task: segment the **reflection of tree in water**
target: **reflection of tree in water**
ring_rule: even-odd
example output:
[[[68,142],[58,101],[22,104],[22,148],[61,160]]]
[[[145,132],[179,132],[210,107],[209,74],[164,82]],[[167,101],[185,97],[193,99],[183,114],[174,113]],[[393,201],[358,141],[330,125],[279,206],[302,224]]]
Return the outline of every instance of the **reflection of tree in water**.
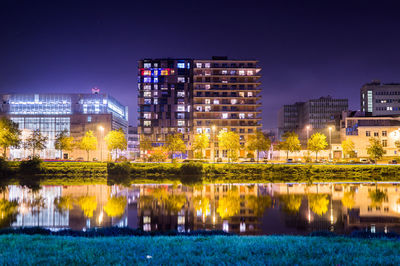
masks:
[[[369,191],[369,197],[371,200],[371,206],[374,207],[380,207],[385,199],[387,199],[387,193],[381,190],[376,187],[375,191],[373,190]]]
[[[173,213],[176,213],[180,211],[186,202],[186,197],[183,195],[171,195],[164,199],[163,201],[167,210]]]
[[[125,197],[123,196],[116,196],[118,197],[113,197],[109,199],[105,206],[103,208],[106,213],[109,217],[120,217],[124,214],[126,205],[127,205],[127,201]]]
[[[272,201],[270,197],[266,195],[264,196],[257,196],[251,195],[247,197],[247,207],[254,211],[255,216],[260,217],[264,214],[265,210],[271,206]]]
[[[141,195],[139,199],[139,203],[141,208],[144,209],[151,210],[153,206],[153,202],[155,198],[153,196],[149,195]]]
[[[9,201],[5,199],[1,199],[0,202],[0,228],[9,227],[12,223],[16,221],[16,219],[18,212],[18,202],[16,201]]]
[[[62,214],[69,210],[72,210],[74,202],[74,199],[70,196],[62,196],[54,199],[54,204],[58,212]]]
[[[29,202],[28,203],[28,207],[31,209],[32,213],[38,213],[43,209],[47,206],[46,205],[45,198],[44,198],[40,195],[36,195],[38,196],[34,196],[34,198]]]
[[[85,216],[89,218],[93,217],[93,213],[97,208],[97,201],[96,196],[82,196],[78,198],[77,202],[83,211]]]
[[[197,196],[193,199],[193,205],[195,210],[197,211],[201,211],[202,214],[205,215],[208,213],[210,213],[210,202],[208,198],[207,197]]]
[[[283,204],[283,209],[286,213],[290,214],[293,214],[298,213],[301,205],[303,196],[302,195],[292,194],[288,194],[284,195],[280,195],[279,198],[279,199]]]
[[[321,216],[327,212],[328,210],[329,199],[327,194],[309,194],[308,197],[309,206],[314,213],[320,216]]]
[[[355,205],[355,192],[353,191],[347,191],[349,192],[344,192],[344,194],[341,200],[342,203],[344,207],[346,207],[348,209],[353,209],[353,208]]]
[[[223,219],[234,216],[239,213],[240,209],[240,199],[238,194],[237,191],[232,190],[228,192],[226,196],[225,196],[219,200],[218,205],[217,211],[221,218],[222,219]]]

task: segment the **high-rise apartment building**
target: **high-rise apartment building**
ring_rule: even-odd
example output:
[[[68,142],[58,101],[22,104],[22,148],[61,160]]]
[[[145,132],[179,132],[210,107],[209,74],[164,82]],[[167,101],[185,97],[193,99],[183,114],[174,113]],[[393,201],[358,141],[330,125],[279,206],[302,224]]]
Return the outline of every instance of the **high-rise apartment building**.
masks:
[[[120,103],[108,94],[100,94],[95,89],[92,94],[67,94],[59,93],[37,94],[4,94],[0,95],[0,116],[6,116],[19,125],[19,129],[23,131],[23,136],[35,130],[38,130],[49,139],[46,144],[46,149],[40,152],[40,157],[49,159],[62,158],[67,159],[72,157],[75,159],[79,157],[86,159],[86,152],[76,149],[71,152],[64,151],[62,155],[60,150],[56,150],[54,145],[57,134],[65,130],[77,141],[81,139],[87,131],[92,130],[99,141],[97,150],[90,153],[90,159],[105,160],[107,157],[107,150],[104,140],[104,136],[111,130],[123,129],[127,134],[128,118],[128,108]],[[11,150],[9,155],[11,159],[18,158],[24,158],[30,155],[30,151],[22,148]]]
[[[329,127],[335,127],[336,130],[331,131],[337,137],[339,137],[338,128],[336,128],[338,116],[344,111],[348,110],[348,99],[335,99],[329,96],[325,97],[321,97],[318,99],[312,99],[305,102],[299,102],[292,105],[284,105],[280,110],[278,114],[279,138],[286,132],[293,131],[297,133],[301,139],[306,139],[307,133],[310,137],[312,133],[319,132],[324,132]]]
[[[360,92],[360,97],[361,111],[366,113],[367,116],[387,116],[400,115],[400,83],[388,83],[386,84],[382,83],[378,80],[375,80],[370,83],[365,84],[361,87]]]
[[[192,126],[192,102],[193,98],[192,91],[192,59],[145,59],[139,61],[138,86],[138,102],[139,116],[138,131],[141,136],[141,138],[151,140],[154,146],[159,146],[164,145],[169,134],[178,133],[182,133],[185,143],[189,143]]]
[[[186,144],[190,147],[194,134],[205,133],[210,135],[211,144],[206,153],[206,157],[226,157],[226,152],[218,150],[217,135],[220,130],[230,130],[239,133],[241,143],[245,144],[249,134],[254,134],[259,127],[260,101],[260,70],[256,60],[230,60],[226,57],[214,57],[210,60],[186,59],[147,59],[139,61],[139,96],[138,100],[139,110],[139,132],[141,137],[151,139],[155,146],[164,144],[168,135],[176,132],[183,133]],[[239,155],[244,156],[244,151]]]

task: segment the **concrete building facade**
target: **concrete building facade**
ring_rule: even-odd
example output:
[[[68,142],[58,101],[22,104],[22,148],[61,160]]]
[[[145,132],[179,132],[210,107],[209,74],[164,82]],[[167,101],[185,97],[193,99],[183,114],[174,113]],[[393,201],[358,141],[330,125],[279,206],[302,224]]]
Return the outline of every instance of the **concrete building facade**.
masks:
[[[360,101],[361,111],[366,113],[367,116],[387,116],[400,115],[400,83],[382,83],[378,80],[375,80],[370,83],[367,83],[362,86],[360,90]]]

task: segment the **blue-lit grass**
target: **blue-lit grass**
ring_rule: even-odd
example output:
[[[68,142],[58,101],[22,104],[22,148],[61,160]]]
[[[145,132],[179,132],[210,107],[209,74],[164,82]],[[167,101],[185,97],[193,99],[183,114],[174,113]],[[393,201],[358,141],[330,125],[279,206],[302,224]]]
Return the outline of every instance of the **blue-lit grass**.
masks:
[[[332,238],[283,236],[255,237],[220,236],[194,237],[110,237],[96,238],[13,235],[0,236],[0,265],[44,264],[61,265],[82,264],[86,265],[93,264],[101,265],[120,264],[129,265],[146,264],[167,265],[188,264],[197,265],[224,264],[261,265],[269,264],[310,265],[350,265],[354,264],[365,265],[400,264],[400,257],[397,252],[400,248],[400,242],[393,240],[374,240],[337,237]]]

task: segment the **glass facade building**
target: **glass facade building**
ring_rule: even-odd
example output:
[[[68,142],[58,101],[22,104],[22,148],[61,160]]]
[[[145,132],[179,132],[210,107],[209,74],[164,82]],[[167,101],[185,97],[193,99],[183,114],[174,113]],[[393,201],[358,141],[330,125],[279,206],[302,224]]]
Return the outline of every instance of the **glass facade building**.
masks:
[[[65,130],[77,140],[83,137],[86,131],[91,130],[99,135],[98,141],[101,144],[103,138],[108,131],[122,128],[127,134],[128,118],[128,108],[109,95],[95,93],[97,94],[6,94],[0,95],[2,101],[0,107],[0,116],[6,116],[19,125],[19,128],[22,132],[22,140],[26,139],[33,131],[38,130],[48,138],[46,145],[46,149],[40,152],[41,158],[58,158],[69,157],[56,150],[54,145],[57,134]],[[12,159],[17,158],[24,158],[30,155],[31,152],[22,147],[18,149],[11,149],[10,156]],[[99,125],[104,131],[97,133]]]

